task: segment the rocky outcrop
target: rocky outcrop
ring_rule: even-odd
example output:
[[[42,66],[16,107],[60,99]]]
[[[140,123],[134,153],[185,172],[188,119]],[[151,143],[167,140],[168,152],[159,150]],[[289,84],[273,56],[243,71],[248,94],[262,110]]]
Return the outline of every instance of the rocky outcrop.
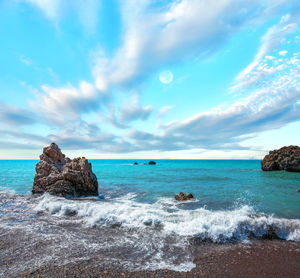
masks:
[[[180,192],[180,193],[175,195],[175,199],[178,201],[186,201],[194,198],[192,194],[190,193],[186,193]]]
[[[156,162],[154,161],[150,161],[149,160],[148,165],[156,165]]]
[[[96,176],[92,171],[92,167],[86,158],[76,158],[72,160],[66,157],[55,143],[52,143],[51,145],[44,148],[43,153],[40,157],[40,161],[36,165],[36,175],[35,175],[32,193],[41,193],[48,192],[51,194],[62,196],[70,195],[74,196],[89,195],[98,195],[98,184]]]
[[[262,170],[267,171],[272,171],[283,170],[295,172],[300,172],[300,147],[296,146],[286,146],[276,150],[270,151],[268,155],[265,156],[261,163],[262,169]]]

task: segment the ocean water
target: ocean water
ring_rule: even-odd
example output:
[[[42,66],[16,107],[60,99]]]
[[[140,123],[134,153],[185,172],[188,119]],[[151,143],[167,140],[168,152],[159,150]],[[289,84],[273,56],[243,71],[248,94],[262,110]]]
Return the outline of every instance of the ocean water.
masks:
[[[263,172],[260,168],[260,161],[254,160],[157,160],[157,165],[143,165],[148,161],[144,160],[92,160],[93,170],[99,180],[99,197],[88,197],[73,199],[66,199],[48,195],[32,197],[31,190],[37,161],[25,160],[11,161],[3,159],[0,163],[0,228],[3,233],[8,232],[21,238],[26,236],[26,242],[30,242],[32,247],[43,242],[47,247],[40,254],[37,248],[24,248],[29,255],[23,260],[22,267],[39,265],[46,262],[69,262],[101,255],[104,261],[111,262],[133,269],[158,269],[163,268],[181,271],[187,271],[194,267],[192,247],[193,242],[209,242],[225,244],[229,242],[250,242],[253,237],[260,238],[267,233],[270,226],[274,228],[278,236],[285,240],[300,241],[300,195],[297,191],[300,186],[300,173],[282,172]],[[192,193],[196,199],[186,202],[176,202],[173,195],[181,191]],[[2,269],[2,274],[13,274],[17,266],[12,261],[11,268]],[[0,259],[5,260],[13,250],[8,250],[0,255]],[[133,165],[135,161],[140,165]]]

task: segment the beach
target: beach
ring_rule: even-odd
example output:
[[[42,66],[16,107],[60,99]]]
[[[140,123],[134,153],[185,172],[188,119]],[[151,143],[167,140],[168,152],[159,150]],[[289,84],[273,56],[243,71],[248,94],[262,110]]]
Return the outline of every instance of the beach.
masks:
[[[194,251],[196,255],[195,260],[196,267],[188,272],[179,272],[167,270],[145,271],[129,271],[121,265],[118,267],[104,264],[100,254],[89,260],[82,260],[78,262],[66,264],[62,266],[47,264],[42,266],[37,269],[28,269],[20,273],[16,273],[9,277],[109,277],[199,277],[299,277],[300,273],[300,243],[279,241],[255,241],[250,244],[231,244],[224,246],[206,245],[198,246]],[[5,248],[3,238],[1,238],[1,251]]]
[[[194,161],[158,160],[155,166],[144,165],[142,160],[136,166],[132,160],[93,160],[93,170],[99,179],[99,196],[65,197],[47,194],[31,194],[35,161],[1,161],[0,184],[0,277],[205,277],[299,277],[300,257],[300,235],[299,194],[296,189],[299,173],[277,172],[262,172],[259,167],[259,161]],[[195,197],[187,201],[177,201],[173,196],[181,191],[192,193]]]

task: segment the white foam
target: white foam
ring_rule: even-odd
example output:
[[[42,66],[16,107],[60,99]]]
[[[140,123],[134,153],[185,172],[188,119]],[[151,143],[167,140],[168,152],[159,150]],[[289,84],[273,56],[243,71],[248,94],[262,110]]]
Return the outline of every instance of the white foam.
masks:
[[[255,215],[253,208],[249,206],[245,206],[232,210],[222,210],[216,211],[200,208],[193,210],[180,209],[179,205],[170,199],[161,199],[153,204],[139,203],[134,200],[134,195],[130,194],[114,200],[106,201],[71,200],[60,198],[46,194],[41,197],[35,210],[47,211],[58,216],[63,216],[67,215],[71,212],[76,212],[88,226],[100,225],[109,226],[116,223],[121,223],[123,227],[145,229],[160,226],[163,233],[170,234],[176,234],[182,236],[197,236],[203,239],[209,239],[215,242],[221,242],[232,239],[237,239],[244,240],[252,233],[257,236],[261,236],[267,232],[269,224],[276,228],[276,232],[279,236],[288,240],[293,240],[300,241],[300,220],[283,219],[265,215]]]
[[[12,196],[16,194],[16,191],[10,188],[5,187],[1,186],[0,187],[0,193],[4,193],[11,197]]]

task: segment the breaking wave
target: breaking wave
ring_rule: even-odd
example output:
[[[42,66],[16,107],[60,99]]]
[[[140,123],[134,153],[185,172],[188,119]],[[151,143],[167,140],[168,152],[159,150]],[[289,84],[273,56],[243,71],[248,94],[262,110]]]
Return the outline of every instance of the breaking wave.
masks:
[[[168,235],[175,234],[181,236],[191,236],[196,237],[204,241],[207,240],[214,242],[226,242],[232,240],[245,240],[252,236],[258,237],[262,237],[267,234],[270,227],[275,231],[279,238],[289,240],[300,241],[300,220],[292,219],[277,218],[273,216],[260,213],[256,213],[253,207],[246,205],[230,210],[209,210],[204,207],[191,210],[185,209],[182,204],[166,198],[160,199],[156,202],[152,204],[136,202],[134,199],[135,195],[131,194],[109,201],[93,199],[88,200],[84,199],[76,200],[60,198],[46,194],[40,197],[38,204],[34,208],[35,211],[46,211],[51,214],[59,217],[72,216],[76,215],[81,218],[86,226],[94,226],[98,225],[107,226],[115,226],[132,229],[159,229],[161,233]]]

